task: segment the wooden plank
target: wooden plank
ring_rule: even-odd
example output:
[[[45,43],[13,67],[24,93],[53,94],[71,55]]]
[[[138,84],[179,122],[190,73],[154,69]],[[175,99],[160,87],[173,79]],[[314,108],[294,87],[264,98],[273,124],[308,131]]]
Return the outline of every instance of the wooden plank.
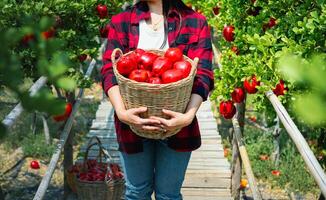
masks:
[[[208,129],[200,129],[202,137],[203,136],[208,135],[215,136],[220,134],[216,131],[218,130],[210,129],[212,130]]]
[[[231,177],[231,171],[229,169],[225,170],[216,170],[218,169],[208,170],[207,169],[197,170],[187,169],[186,174],[191,177],[209,177],[222,178],[226,178],[230,179]]]
[[[202,169],[211,168],[215,169],[214,168],[214,167],[219,168],[223,168],[228,169],[230,168],[230,164],[227,162],[217,162],[212,161],[208,162],[204,162],[206,163],[200,162],[190,162],[188,165],[188,167],[202,167]]]
[[[184,196],[199,196],[208,197],[206,196],[213,197],[231,197],[230,193],[230,189],[212,188],[182,188],[182,190],[181,191]]]
[[[99,138],[106,138],[108,139],[113,138],[111,139],[116,138],[116,135],[115,130],[100,130],[97,132],[95,132],[96,129],[92,130],[90,130],[92,131],[88,133],[87,136],[89,138],[94,137],[92,136],[97,136]]]
[[[224,151],[222,145],[214,145],[206,144],[204,145],[203,145],[197,150],[195,151]]]
[[[221,143],[221,139],[220,138],[216,139],[209,139],[205,138],[201,140],[203,146],[204,145],[209,145],[207,144],[214,145],[214,144],[217,145],[224,147],[223,146]]]
[[[195,156],[200,157],[210,158],[212,157],[214,158],[220,156],[221,154],[224,155],[224,152],[222,151],[217,152],[213,151],[201,151],[197,150],[191,153],[193,154],[190,156],[195,157]]]
[[[188,168],[188,169],[193,170],[222,170],[222,171],[225,170],[229,170],[230,168],[231,167],[223,166],[205,166],[205,169],[203,167],[203,166],[194,165],[193,167],[193,165],[189,165]]]
[[[205,163],[203,162],[207,163],[205,162],[214,163],[222,163],[229,164],[229,163],[224,157],[218,158],[209,158],[195,157],[191,157],[190,162],[193,163]]]
[[[186,200],[232,200],[231,196],[230,198],[228,197],[208,197],[210,196],[206,197],[208,196],[204,197],[199,195],[200,196],[184,196],[183,199]]]

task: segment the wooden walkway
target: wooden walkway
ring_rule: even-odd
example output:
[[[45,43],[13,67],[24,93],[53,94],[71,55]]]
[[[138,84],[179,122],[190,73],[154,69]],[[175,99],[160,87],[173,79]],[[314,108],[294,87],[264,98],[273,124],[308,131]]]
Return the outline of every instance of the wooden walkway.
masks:
[[[186,173],[186,177],[183,185],[182,192],[185,200],[227,200],[232,199],[230,190],[231,180],[231,176],[230,165],[224,155],[223,148],[221,142],[221,138],[217,130],[217,125],[211,110],[211,105],[209,101],[205,101],[201,106],[197,114],[202,136],[202,146],[197,150],[192,153],[191,159]],[[113,121],[113,109],[110,103],[104,100],[100,105],[96,114],[96,118],[93,122],[90,131],[87,136],[87,140],[91,137],[95,135],[100,138],[103,143],[105,148],[109,151],[113,158],[114,162],[120,163],[118,151],[118,145],[116,141],[115,131]],[[95,157],[98,153],[97,148],[93,148],[89,154],[91,157]],[[86,146],[81,146],[81,152],[85,151]],[[85,141],[85,145],[87,145],[87,141]]]

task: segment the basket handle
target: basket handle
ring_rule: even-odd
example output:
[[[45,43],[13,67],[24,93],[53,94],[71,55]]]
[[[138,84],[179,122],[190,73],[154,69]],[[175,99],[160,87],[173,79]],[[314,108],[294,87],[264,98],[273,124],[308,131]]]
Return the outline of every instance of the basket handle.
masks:
[[[103,149],[101,142],[98,137],[94,136],[89,140],[87,147],[84,157],[84,162],[85,164],[88,159],[89,150],[94,146],[97,145],[99,148],[99,154],[101,164],[102,162],[102,152],[103,154],[102,147]],[[92,141],[95,139],[96,140],[93,144]]]
[[[199,58],[197,57],[194,58],[194,63],[195,67],[197,67],[199,60]]]
[[[114,65],[116,62],[116,57],[117,55],[115,54],[119,53],[120,56],[124,54],[123,53],[121,49],[117,48],[115,48],[112,53],[111,56],[111,60]]]

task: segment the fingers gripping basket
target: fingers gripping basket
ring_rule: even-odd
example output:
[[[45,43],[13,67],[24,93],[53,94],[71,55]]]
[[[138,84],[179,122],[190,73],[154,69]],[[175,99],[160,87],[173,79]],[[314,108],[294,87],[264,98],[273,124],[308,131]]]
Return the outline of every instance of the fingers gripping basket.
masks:
[[[193,84],[197,69],[198,57],[193,60],[184,55],[184,60],[191,62],[192,68],[190,74],[185,78],[176,82],[165,84],[153,84],[137,82],[129,79],[120,74],[117,69],[117,56],[120,56],[124,53],[119,49],[115,49],[112,53],[111,57],[113,65],[113,70],[118,82],[120,92],[126,109],[142,107],[147,107],[147,112],[139,115],[144,118],[148,118],[150,116],[162,117],[167,119],[167,116],[162,113],[162,109],[172,110],[172,111],[184,113],[190,98]],[[132,126],[129,127],[138,135],[146,138],[157,139],[163,139],[172,136],[181,130],[179,130],[164,132],[163,130],[157,131],[148,131],[140,130]],[[161,50],[147,50],[158,55],[163,56],[165,52]],[[130,52],[124,55],[132,53]]]
[[[124,187],[125,182],[123,178],[114,180],[106,175],[108,174],[106,171],[105,181],[90,181],[80,180],[76,178],[76,186],[78,198],[80,200],[120,200],[123,196],[124,191]],[[87,147],[85,154],[83,166],[83,170],[86,171],[89,169],[86,163],[88,160],[88,153],[91,148],[96,145],[99,147],[99,163],[103,165],[103,166],[107,166],[112,163],[112,159],[109,154],[106,150],[102,145],[99,139],[95,136],[91,138],[91,139]],[[102,160],[103,157],[109,160],[109,164]],[[95,143],[90,143],[95,139]],[[107,167],[111,173],[110,167]]]

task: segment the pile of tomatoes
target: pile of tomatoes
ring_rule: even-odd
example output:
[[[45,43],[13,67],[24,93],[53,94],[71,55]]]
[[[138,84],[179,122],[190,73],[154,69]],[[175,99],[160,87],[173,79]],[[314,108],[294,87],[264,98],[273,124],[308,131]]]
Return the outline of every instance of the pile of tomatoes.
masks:
[[[192,67],[191,63],[183,59],[183,55],[181,50],[177,48],[169,48],[163,56],[158,55],[152,52],[141,49],[137,49],[131,53],[123,56],[118,60],[117,65],[117,69],[119,73],[125,77],[138,82],[144,82],[154,84],[165,84],[175,82],[187,77],[190,73]]]
[[[99,181],[105,181],[105,177],[107,176],[107,180],[111,180],[109,179],[115,180],[122,179],[124,176],[118,165],[112,163],[108,165],[107,163],[101,163],[96,160],[92,159],[90,159],[86,161],[86,166],[83,164],[79,163],[72,166],[68,171],[69,173],[73,173],[80,181],[86,181],[90,182]],[[110,167],[110,170],[108,170],[108,167]]]

